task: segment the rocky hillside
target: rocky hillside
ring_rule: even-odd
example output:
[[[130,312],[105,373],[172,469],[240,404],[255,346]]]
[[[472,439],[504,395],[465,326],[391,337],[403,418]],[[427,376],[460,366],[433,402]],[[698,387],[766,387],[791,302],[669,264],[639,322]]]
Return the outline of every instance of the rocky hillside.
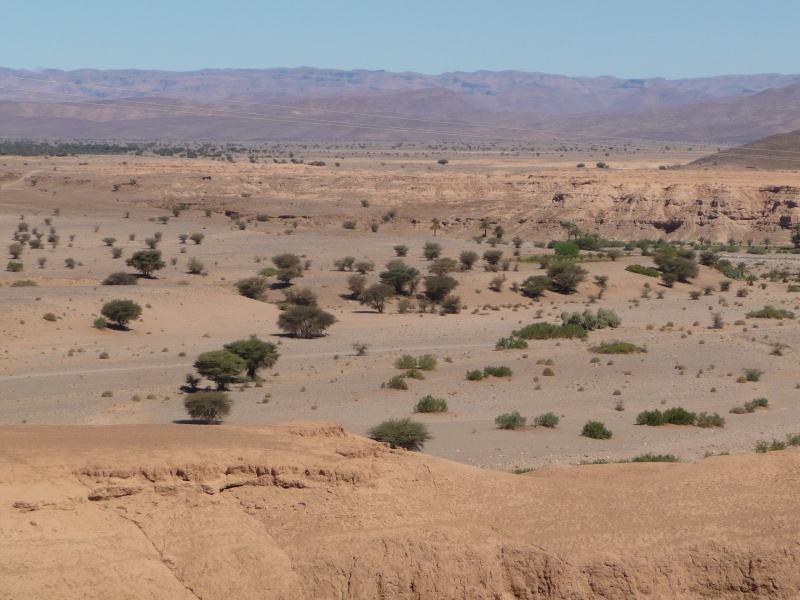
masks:
[[[269,427],[197,426],[183,425],[84,427],[10,426],[0,431],[0,527],[5,543],[0,546],[0,589],[9,598],[300,598],[616,598],[796,598],[800,592],[800,522],[796,506],[800,452],[792,450],[761,455],[710,458],[693,464],[637,464],[550,468],[522,476],[476,469],[420,454],[398,451],[346,434],[337,424],[303,423]]]
[[[709,156],[693,161],[689,167],[744,168],[767,170],[800,170],[800,130],[796,130],[789,133],[772,136],[757,141],[721,151]]]

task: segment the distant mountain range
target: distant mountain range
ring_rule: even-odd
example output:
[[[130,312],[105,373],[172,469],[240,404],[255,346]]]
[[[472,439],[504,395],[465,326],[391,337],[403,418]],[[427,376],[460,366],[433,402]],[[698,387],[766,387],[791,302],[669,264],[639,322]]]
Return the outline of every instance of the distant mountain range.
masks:
[[[707,141],[738,143],[800,129],[800,75],[736,75],[680,80],[652,79],[584,78],[512,71],[430,75],[376,71],[346,71],[299,68],[295,69],[239,70],[233,69],[174,72],[126,70],[30,71],[0,69],[0,136],[113,139],[339,140],[485,139],[636,138],[671,141]]]

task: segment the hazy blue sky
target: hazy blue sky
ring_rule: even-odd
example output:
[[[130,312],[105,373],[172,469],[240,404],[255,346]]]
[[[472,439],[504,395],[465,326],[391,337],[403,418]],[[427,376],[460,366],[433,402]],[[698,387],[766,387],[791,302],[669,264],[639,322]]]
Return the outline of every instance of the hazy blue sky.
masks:
[[[325,68],[412,71],[431,74],[453,71],[518,69],[576,76],[612,75],[625,78],[661,76],[671,78],[766,72],[800,73],[800,1],[794,0],[509,0],[493,3],[486,0],[342,0],[338,2],[237,0],[0,0],[4,26],[0,41],[0,66],[12,68],[127,68],[177,70],[236,67],[251,68],[311,66]]]

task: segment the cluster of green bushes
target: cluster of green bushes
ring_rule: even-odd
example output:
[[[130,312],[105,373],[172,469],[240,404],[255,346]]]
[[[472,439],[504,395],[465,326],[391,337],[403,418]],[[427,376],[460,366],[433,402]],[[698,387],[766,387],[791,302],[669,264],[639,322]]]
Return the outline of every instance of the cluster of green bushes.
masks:
[[[527,418],[523,416],[517,411],[512,411],[514,412],[501,414],[495,418],[495,424],[501,429],[514,429],[525,426],[527,422]],[[534,417],[533,422],[535,427],[556,428],[560,421],[560,417],[553,412],[547,412]]]
[[[760,440],[755,444],[755,453],[763,453],[783,450],[790,446],[800,446],[800,434],[788,434],[786,441],[774,439],[770,442],[764,440]]]
[[[698,415],[696,413],[688,411],[681,407],[673,407],[662,412],[658,409],[650,411],[644,411],[638,414],[636,420],[636,425],[659,426],[669,424],[690,426],[693,425],[704,428],[713,427],[724,427],[726,420],[716,413],[710,414],[703,412]]]
[[[780,320],[785,319],[795,319],[795,314],[791,311],[783,309],[777,309],[770,305],[766,305],[760,310],[747,312],[745,316],[749,318],[776,319]]]
[[[517,349],[528,349],[528,344],[526,340],[513,337],[513,336],[500,338],[496,344],[495,348],[496,350]]]
[[[742,414],[753,413],[758,408],[767,408],[768,404],[768,398],[756,398],[750,401],[746,402],[743,406],[735,407],[730,410],[730,413],[735,414]]]
[[[564,325],[576,325],[587,331],[592,331],[598,329],[603,329],[608,327],[615,328],[621,326],[621,318],[612,310],[599,308],[595,313],[588,309],[582,312],[562,313],[561,318]]]
[[[590,348],[590,351],[601,354],[623,354],[646,353],[647,351],[646,347],[641,347],[629,342],[626,342],[618,340],[614,340],[610,341],[604,341],[597,345]]]
[[[478,381],[490,377],[510,377],[513,375],[513,371],[507,366],[486,366],[483,371],[479,370],[474,370],[466,372],[466,379],[472,381]]]
[[[585,339],[588,335],[587,330],[579,325],[566,324],[558,325],[542,322],[528,325],[519,330],[513,331],[512,336],[528,340],[561,339]]]
[[[650,277],[660,277],[661,273],[658,269],[643,266],[636,264],[628,265],[624,270],[637,274],[644,275]]]

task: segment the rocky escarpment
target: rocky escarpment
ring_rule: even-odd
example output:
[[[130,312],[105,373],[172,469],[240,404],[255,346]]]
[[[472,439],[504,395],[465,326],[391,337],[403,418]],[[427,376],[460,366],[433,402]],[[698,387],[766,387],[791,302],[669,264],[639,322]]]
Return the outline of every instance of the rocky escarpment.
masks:
[[[718,241],[756,239],[768,235],[777,243],[788,242],[790,228],[800,222],[800,176],[793,171],[776,174],[742,171],[586,169],[514,170],[489,169],[484,175],[457,165],[436,171],[425,169],[383,171],[383,167],[336,170],[301,165],[225,165],[162,161],[145,163],[128,167],[123,178],[112,170],[38,173],[27,191],[45,189],[66,194],[107,194],[116,201],[164,209],[177,207],[213,210],[244,219],[265,214],[281,222],[301,221],[306,228],[340,227],[343,220],[355,219],[363,229],[381,220],[388,208],[394,209],[397,216],[386,227],[410,226],[427,231],[431,217],[440,218],[445,235],[470,236],[480,232],[477,225],[486,216],[510,233],[531,240],[563,235],[558,223],[572,220],[584,231],[618,239],[660,237],[689,240],[704,236]],[[372,206],[364,210],[359,201],[368,200]]]
[[[481,470],[424,455],[398,451],[345,433],[334,423],[254,428],[221,426],[5,427],[0,438],[0,528],[7,543],[0,548],[0,586],[10,597],[229,598],[685,598],[793,598],[800,594],[800,520],[794,504],[800,489],[800,451],[709,459],[693,464],[636,464],[551,468],[521,476]]]

